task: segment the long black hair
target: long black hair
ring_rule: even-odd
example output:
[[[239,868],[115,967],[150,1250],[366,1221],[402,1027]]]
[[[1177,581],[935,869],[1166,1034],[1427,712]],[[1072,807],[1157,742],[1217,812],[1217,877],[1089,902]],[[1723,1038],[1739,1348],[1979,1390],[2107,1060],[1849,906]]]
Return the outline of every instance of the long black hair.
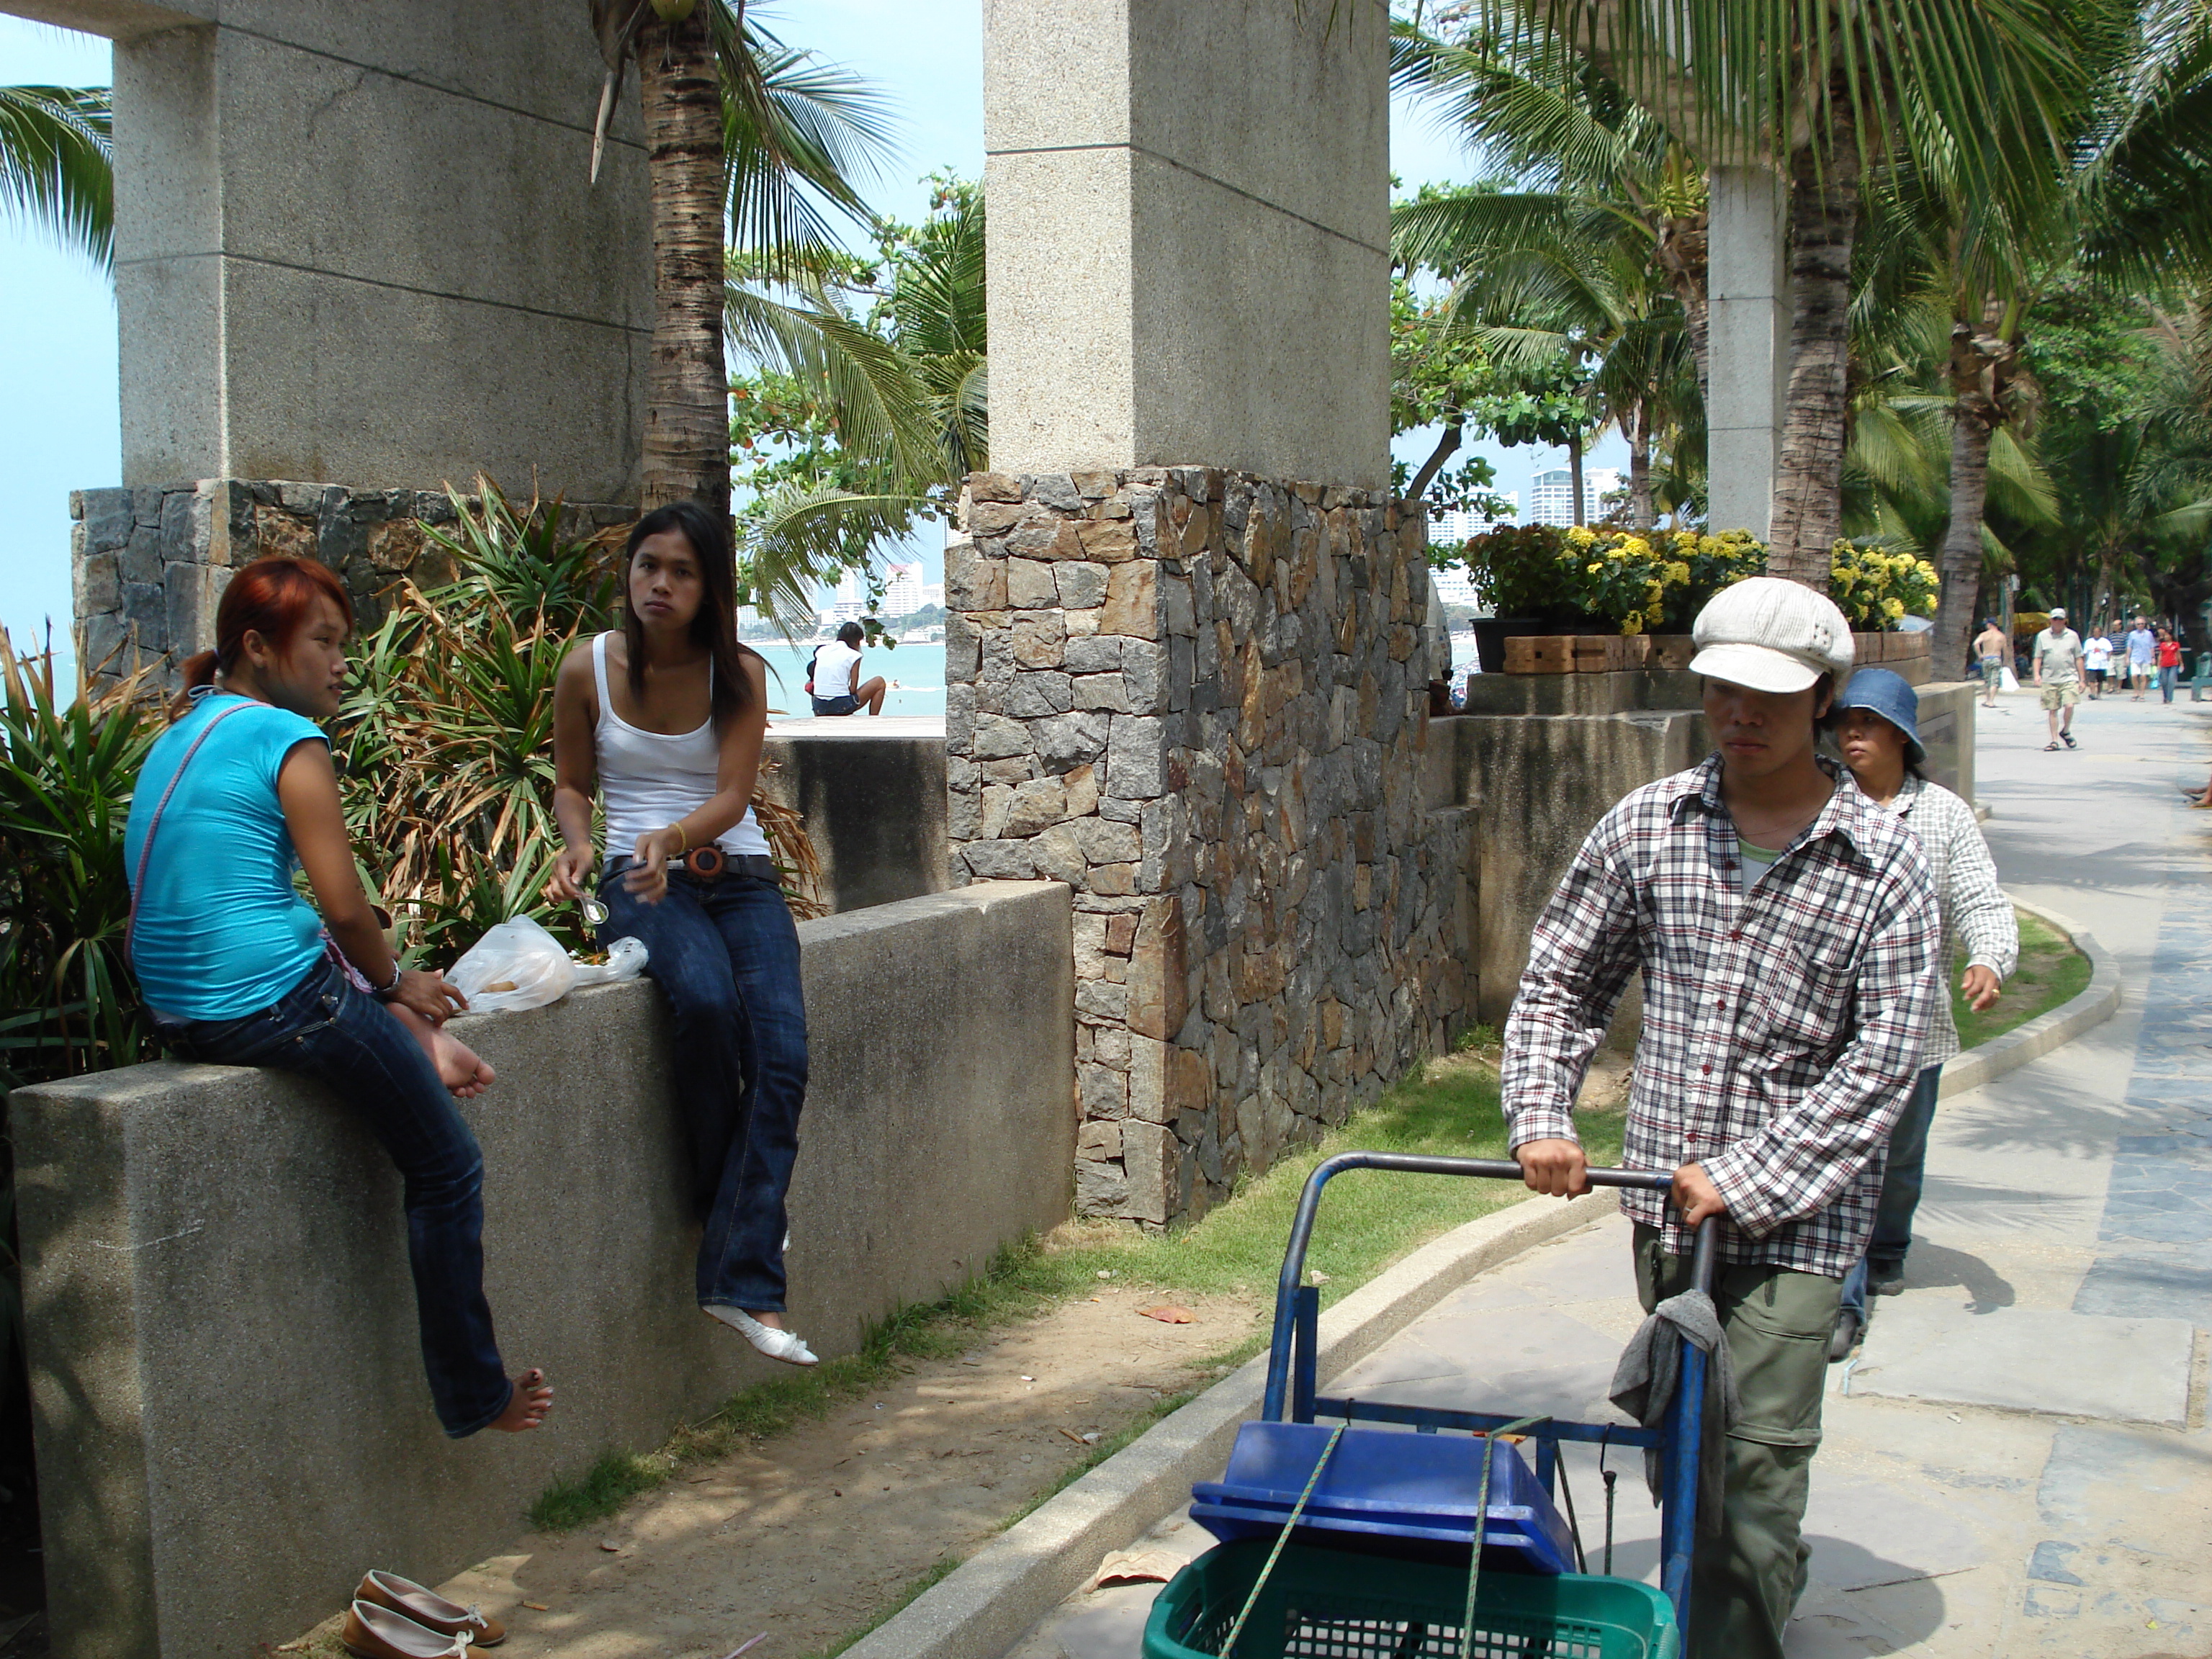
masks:
[[[701,568],[705,592],[690,628],[692,641],[711,652],[714,667],[710,718],[718,728],[749,705],[755,693],[743,664],[749,653],[736,638],[733,554],[726,526],[698,501],[684,500],[656,509],[641,518],[632,527],[627,541],[624,570],[625,597],[630,569],[641,544],[652,536],[672,531],[685,537]],[[628,678],[634,697],[643,698],[646,650],[644,626],[625,602],[623,627],[628,650]]]

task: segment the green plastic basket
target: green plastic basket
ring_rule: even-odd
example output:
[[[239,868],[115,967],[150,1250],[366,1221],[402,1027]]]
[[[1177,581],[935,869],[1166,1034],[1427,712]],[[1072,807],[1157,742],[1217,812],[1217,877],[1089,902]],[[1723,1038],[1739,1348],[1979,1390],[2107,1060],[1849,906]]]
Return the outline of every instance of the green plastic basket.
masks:
[[[1461,1567],[1292,1545],[1286,1548],[1236,1644],[1237,1659],[1460,1659],[1468,1573]],[[1637,1582],[1602,1576],[1542,1576],[1486,1571],[1480,1582],[1474,1656],[1488,1659],[1675,1659],[1679,1646],[1671,1604],[1657,1591]],[[1159,1593],[1146,1626],[1144,1659],[1214,1659],[1266,1560],[1273,1540],[1251,1538],[1217,1547],[1188,1565]]]

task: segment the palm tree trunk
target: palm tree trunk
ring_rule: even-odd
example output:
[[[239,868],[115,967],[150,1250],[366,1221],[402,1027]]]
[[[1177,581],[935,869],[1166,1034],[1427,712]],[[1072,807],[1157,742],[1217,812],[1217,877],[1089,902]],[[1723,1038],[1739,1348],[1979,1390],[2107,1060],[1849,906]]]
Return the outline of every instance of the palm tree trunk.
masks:
[[[1568,452],[1571,495],[1571,520],[1573,526],[1581,526],[1585,521],[1583,471],[1583,441],[1578,435],[1571,440],[1566,447]]]
[[[730,501],[727,385],[722,327],[724,276],[722,100],[719,67],[705,5],[695,5],[690,15],[672,23],[649,22],[641,33],[637,50],[647,148],[651,198],[655,312],[649,358],[641,503],[646,511],[691,497],[726,516]]]
[[[1802,144],[1793,155],[1790,200],[1792,306],[1790,374],[1783,438],[1773,492],[1768,572],[1826,592],[1830,580],[1832,544],[1841,534],[1841,470],[1848,437],[1849,301],[1851,259],[1858,214],[1859,156],[1850,93],[1839,82],[1830,88],[1821,142]]]
[[[1982,532],[1984,517],[1992,428],[1984,410],[1962,398],[1954,410],[1950,470],[1950,514],[1939,564],[1942,585],[1933,635],[1931,669],[1939,679],[1963,675],[1983,560]]]
[[[1628,424],[1630,504],[1632,527],[1639,533],[1648,533],[1656,520],[1650,473],[1650,425],[1647,405],[1640,400],[1631,410]]]

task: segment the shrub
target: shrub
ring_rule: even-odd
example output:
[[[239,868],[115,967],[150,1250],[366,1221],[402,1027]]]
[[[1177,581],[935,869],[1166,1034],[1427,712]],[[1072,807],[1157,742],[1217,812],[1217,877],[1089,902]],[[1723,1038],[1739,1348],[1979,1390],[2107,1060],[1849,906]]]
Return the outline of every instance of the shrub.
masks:
[[[1499,617],[1528,617],[1571,627],[1595,621],[1629,635],[1657,631],[1687,632],[1696,614],[1722,589],[1766,569],[1767,548],[1745,530],[1711,533],[1686,529],[1641,534],[1613,526],[1563,528],[1534,524],[1505,527],[1468,540],[1463,556],[1471,578]],[[1894,629],[1907,616],[1933,616],[1939,584],[1934,565],[1912,554],[1837,541],[1832,553],[1831,596],[1855,627],[1871,631]]]

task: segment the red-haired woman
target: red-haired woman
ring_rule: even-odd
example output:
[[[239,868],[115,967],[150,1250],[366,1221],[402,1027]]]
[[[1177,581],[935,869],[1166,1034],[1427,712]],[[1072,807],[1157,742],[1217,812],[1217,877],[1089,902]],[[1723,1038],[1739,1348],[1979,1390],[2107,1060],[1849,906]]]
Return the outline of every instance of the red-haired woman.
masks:
[[[352,617],[346,590],[326,568],[309,561],[267,557],[236,572],[218,608],[216,648],[185,663],[188,705],[150,750],[136,789],[125,846],[133,892],[131,952],[144,1002],[165,1044],[186,1059],[296,1071],[325,1084],[382,1143],[401,1173],[426,1370],[436,1412],[448,1436],[535,1428],[550,1409],[551,1390],[535,1370],[511,1382],[502,1366],[482,1285],[482,1155],[448,1089],[473,1092],[491,1079],[458,1043],[447,1055],[450,1081],[395,1012],[435,1029],[465,1000],[435,972],[400,969],[357,878],[327,739],[315,722],[337,713]],[[295,863],[305,871],[322,915],[296,896],[291,879]]]

